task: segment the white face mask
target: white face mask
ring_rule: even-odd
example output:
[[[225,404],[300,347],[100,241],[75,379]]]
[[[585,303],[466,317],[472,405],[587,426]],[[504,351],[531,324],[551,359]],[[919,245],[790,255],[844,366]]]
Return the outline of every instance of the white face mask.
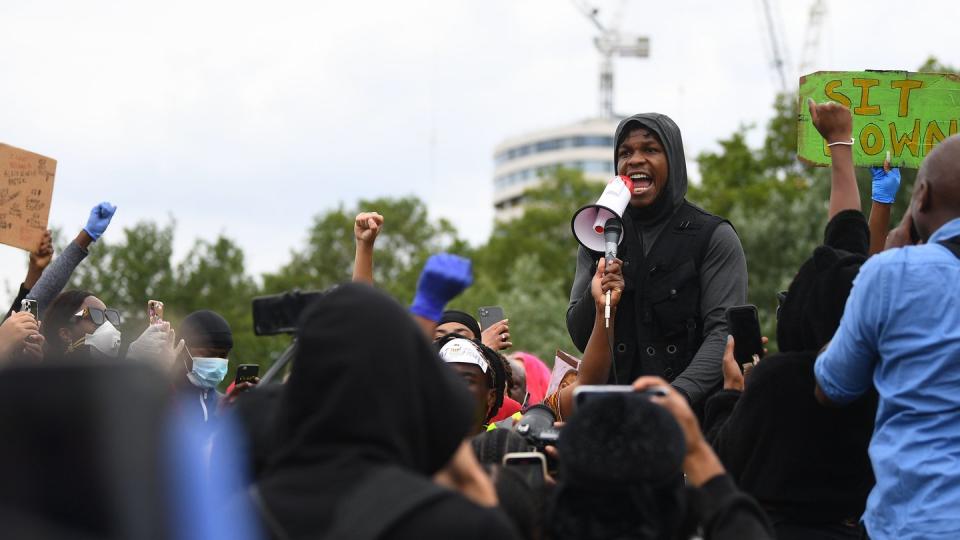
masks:
[[[118,356],[121,343],[121,332],[117,329],[108,321],[104,321],[93,334],[86,334],[84,340],[84,344],[90,346],[108,357],[115,358]]]

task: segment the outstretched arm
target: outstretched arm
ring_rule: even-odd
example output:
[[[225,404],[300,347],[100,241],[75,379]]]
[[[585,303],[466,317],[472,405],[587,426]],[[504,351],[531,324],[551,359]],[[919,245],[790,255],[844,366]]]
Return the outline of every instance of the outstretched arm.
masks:
[[[364,212],[357,215],[355,219],[354,230],[356,242],[355,260],[352,281],[373,284],[373,254],[375,242],[384,222],[384,217],[375,212]]]
[[[75,269],[88,254],[87,248],[105,232],[117,208],[107,202],[102,202],[92,209],[86,226],[79,232],[77,236],[43,273],[40,278],[27,296],[27,298],[37,300],[39,313],[42,321],[42,315],[48,305],[63,289]]]
[[[433,333],[446,305],[464,290],[472,284],[472,266],[470,260],[460,256],[444,253],[440,253],[430,257],[425,264],[419,279],[414,299],[410,307],[410,312],[429,340],[433,341]]]
[[[853,164],[851,139],[852,127],[852,116],[849,109],[835,102],[817,104],[809,98],[808,105],[813,125],[830,146],[831,154],[831,189],[828,220],[844,210],[862,210]]]
[[[888,153],[888,157],[884,162],[883,167],[872,167],[871,171],[873,179],[872,186],[872,205],[869,219],[870,241],[869,256],[883,251],[890,224],[891,209],[899,189],[901,178],[899,168],[891,168]]]
[[[612,331],[615,323],[616,309],[621,297],[624,286],[622,263],[619,259],[614,259],[608,269],[605,264],[605,259],[600,259],[596,272],[590,284],[590,288],[595,314],[593,328],[586,346],[576,382],[564,388],[559,395],[559,410],[562,417],[572,411],[574,389],[580,385],[604,384],[610,379],[611,353],[608,338],[608,331]],[[605,295],[607,290],[611,291],[611,308],[610,329],[606,328],[604,315]]]

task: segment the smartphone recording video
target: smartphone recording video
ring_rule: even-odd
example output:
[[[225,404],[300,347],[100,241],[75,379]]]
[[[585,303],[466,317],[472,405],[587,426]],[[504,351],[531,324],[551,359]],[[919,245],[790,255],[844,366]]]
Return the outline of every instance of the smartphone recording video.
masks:
[[[750,305],[729,307],[726,311],[726,316],[729,333],[734,337],[734,356],[741,368],[746,364],[753,362],[754,354],[760,359],[763,355],[763,346],[760,326],[756,306]]]

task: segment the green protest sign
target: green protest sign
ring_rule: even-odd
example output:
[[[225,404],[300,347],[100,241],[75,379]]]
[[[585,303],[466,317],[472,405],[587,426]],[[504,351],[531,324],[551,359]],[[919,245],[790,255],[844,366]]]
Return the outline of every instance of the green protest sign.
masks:
[[[817,102],[835,101],[849,107],[853,113],[854,163],[859,166],[881,166],[889,150],[893,166],[917,168],[933,147],[950,135],[957,134],[960,121],[960,76],[955,75],[898,71],[865,71],[861,72],[818,72],[801,77],[799,90],[800,110],[798,121],[798,156],[800,160],[813,165],[826,166],[830,164],[829,148],[812,124],[807,105],[808,97]]]

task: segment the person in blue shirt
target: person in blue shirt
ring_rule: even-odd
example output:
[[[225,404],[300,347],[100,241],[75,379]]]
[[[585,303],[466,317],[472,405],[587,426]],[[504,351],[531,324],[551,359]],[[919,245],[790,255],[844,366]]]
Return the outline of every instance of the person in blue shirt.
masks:
[[[923,539],[928,540],[960,538],[960,320],[960,136],[952,136],[930,152],[919,170],[910,206],[900,226],[888,235],[888,250],[869,259],[861,268],[850,293],[838,331],[815,363],[816,394],[821,403],[842,405],[852,402],[874,385],[879,395],[879,405],[869,451],[877,482],[869,497],[862,521],[870,538]]]

